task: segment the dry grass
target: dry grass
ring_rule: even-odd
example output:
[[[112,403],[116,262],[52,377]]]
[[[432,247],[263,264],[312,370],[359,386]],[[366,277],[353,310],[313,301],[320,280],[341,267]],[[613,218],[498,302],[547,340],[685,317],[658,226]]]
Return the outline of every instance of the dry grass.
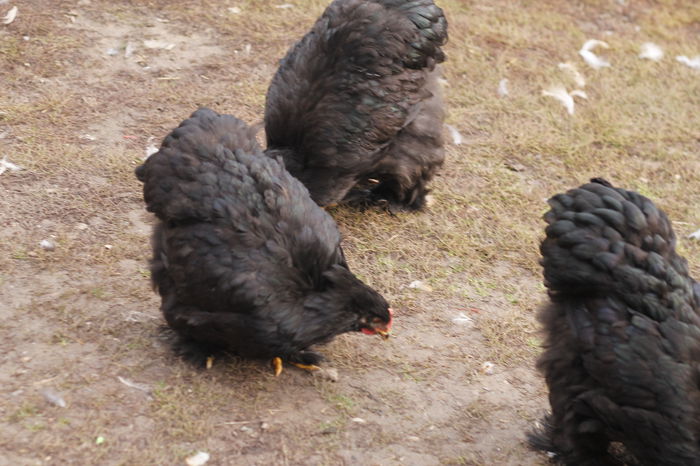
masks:
[[[546,197],[598,175],[649,196],[669,213],[692,271],[700,277],[700,244],[684,238],[700,226],[699,73],[677,63],[673,57],[700,53],[700,7],[689,1],[617,2],[610,0],[524,2],[441,0],[451,26],[445,69],[448,120],[465,137],[463,146],[448,145],[448,162],[433,184],[437,204],[425,213],[391,215],[338,208],[331,212],[345,235],[348,259],[358,276],[384,293],[397,310],[396,338],[384,343],[355,335],[343,336],[322,351],[342,375],[336,384],[288,368],[277,380],[264,363],[237,360],[219,361],[211,371],[199,372],[175,359],[159,326],[158,299],[150,290],[147,270],[149,217],[143,213],[140,186],[132,174],[150,140],[159,140],[198,106],[206,105],[254,123],[262,119],[265,91],[280,57],[325,8],[326,0],[296,0],[293,8],[283,9],[261,0],[185,2],[164,0],[74,3],[35,0],[21,3],[16,21],[0,30],[0,155],[26,169],[0,176],[0,316],[6,324],[0,332],[4,357],[0,362],[0,464],[179,464],[197,449],[211,452],[213,464],[539,464],[545,461],[522,446],[522,433],[546,407],[542,384],[531,368],[540,342],[534,315],[544,296],[537,259]],[[588,100],[578,102],[573,118],[555,101],[542,96],[541,89],[554,84],[574,85],[556,66],[564,60],[576,64],[587,80]],[[605,39],[612,47],[602,52],[614,67],[597,71],[585,67],[576,52],[587,38]],[[661,63],[638,60],[638,46],[645,41],[657,42],[667,53]],[[169,40],[177,45],[171,52],[140,47],[144,38]],[[66,409],[48,404],[40,393],[48,387],[64,394]],[[150,395],[121,385],[116,375],[151,386]],[[451,321],[461,311],[473,318],[473,326],[461,326]],[[510,96],[500,98],[496,89],[501,78],[509,79]],[[493,377],[479,372],[484,360],[496,363]],[[43,251],[37,244],[48,237],[57,244],[55,251]],[[423,281],[432,291],[406,288],[414,279]],[[123,56],[128,41],[138,46],[130,59]]]

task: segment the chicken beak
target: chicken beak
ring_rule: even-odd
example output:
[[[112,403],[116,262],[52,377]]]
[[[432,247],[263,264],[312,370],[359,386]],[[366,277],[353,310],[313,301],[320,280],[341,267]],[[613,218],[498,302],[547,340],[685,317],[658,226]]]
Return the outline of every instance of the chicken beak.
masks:
[[[388,331],[378,330],[377,328],[376,332],[381,338],[385,340],[389,338],[390,336],[390,332]]]

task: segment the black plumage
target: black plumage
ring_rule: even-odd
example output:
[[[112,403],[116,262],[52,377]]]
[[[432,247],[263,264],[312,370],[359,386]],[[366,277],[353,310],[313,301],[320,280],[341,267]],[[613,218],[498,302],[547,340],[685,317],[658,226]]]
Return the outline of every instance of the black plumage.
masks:
[[[595,179],[590,183],[550,199],[551,210],[544,217],[548,225],[541,248],[544,277],[551,301],[539,314],[546,333],[545,350],[537,365],[546,377],[552,413],[545,420],[544,428],[529,437],[534,447],[554,452],[556,461],[568,465],[594,465],[621,464],[625,459],[608,452],[612,441],[622,443],[631,462],[646,465],[700,465],[700,371],[700,287],[689,275],[686,262],[675,250],[676,240],[668,217],[648,199],[637,193],[613,187],[603,179]]]
[[[444,115],[437,65],[446,59],[441,47],[447,41],[447,24],[442,11],[430,0],[334,0],[308,33],[288,51],[272,81],[267,96],[265,118],[268,151],[282,156],[289,171],[306,185],[315,201],[323,206],[341,202],[384,205],[394,210],[416,210],[424,206],[428,183],[444,161],[442,130]]]
[[[310,346],[328,341],[337,334],[352,331],[371,333],[388,331],[391,318],[387,302],[375,291],[356,278],[349,270],[340,245],[340,236],[334,220],[312,201],[305,187],[285,170],[282,162],[265,155],[256,143],[253,130],[233,116],[220,115],[209,109],[200,109],[165,138],[159,151],[135,171],[143,184],[146,207],[159,218],[153,234],[152,282],[162,297],[162,310],[167,322],[181,337],[185,347],[200,350],[199,356],[222,349],[253,358],[281,358],[291,362],[315,364],[321,357],[309,350]]]

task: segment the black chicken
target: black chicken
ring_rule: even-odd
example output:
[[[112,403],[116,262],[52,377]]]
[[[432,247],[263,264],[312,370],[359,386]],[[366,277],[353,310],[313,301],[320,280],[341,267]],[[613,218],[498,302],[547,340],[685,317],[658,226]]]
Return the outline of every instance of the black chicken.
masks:
[[[340,245],[340,235],[332,218],[312,201],[305,187],[285,170],[282,162],[264,155],[254,139],[254,130],[233,116],[220,115],[209,109],[200,109],[165,138],[159,151],[136,169],[137,178],[144,183],[144,198],[148,209],[159,218],[153,236],[152,282],[162,297],[162,310],[167,322],[180,336],[185,347],[201,358],[218,350],[226,350],[251,358],[274,358],[277,374],[281,369],[281,359],[313,370],[322,357],[309,350],[310,346],[328,341],[336,335],[351,331],[387,336],[391,322],[391,311],[382,296],[355,277],[349,270]]]
[[[363,205],[383,205],[391,210],[417,210],[425,205],[427,185],[444,161],[443,141],[441,133],[444,116],[437,65],[446,59],[441,47],[447,41],[447,24],[442,11],[430,0],[334,0],[308,33],[287,53],[271,83],[267,96],[265,118],[268,152],[282,156],[289,172],[306,185],[313,199],[322,207],[343,201]]]
[[[546,332],[546,349],[538,363],[548,385],[552,414],[545,419],[544,429],[530,435],[531,444],[537,448],[554,452],[556,462],[569,465],[613,465],[627,461],[651,466],[700,464],[700,286],[689,277],[686,261],[675,252],[675,236],[667,216],[641,194],[613,187],[603,179],[595,179],[590,183],[550,199],[551,209],[544,217],[548,225],[541,248],[544,277],[551,301],[539,315]],[[611,447],[611,441],[624,444],[624,453]]]

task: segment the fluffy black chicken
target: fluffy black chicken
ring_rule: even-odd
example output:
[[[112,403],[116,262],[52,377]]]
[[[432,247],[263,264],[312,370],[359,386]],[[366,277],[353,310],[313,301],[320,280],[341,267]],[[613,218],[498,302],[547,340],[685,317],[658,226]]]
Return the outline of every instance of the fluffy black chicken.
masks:
[[[610,465],[623,463],[622,457],[609,453],[611,442],[623,443],[629,462],[650,465],[700,465],[700,286],[689,277],[686,261],[676,253],[674,233],[667,216],[641,194],[613,187],[603,179],[595,179],[590,183],[550,199],[551,210],[544,217],[548,225],[541,247],[544,278],[552,302],[539,315],[546,332],[546,349],[538,363],[549,388],[552,413],[545,420],[544,429],[529,436],[532,446],[555,453],[557,462],[569,465]]]
[[[382,205],[392,210],[417,210],[425,205],[428,183],[444,161],[442,126],[444,117],[437,65],[446,59],[441,47],[447,41],[447,24],[442,11],[430,0],[334,0],[308,33],[286,53],[267,93],[265,120],[268,150],[282,157],[289,171],[306,185],[312,197],[319,205],[326,206],[343,201],[364,205]]]
[[[200,349],[199,357],[222,349],[253,358],[275,358],[276,370],[281,370],[281,360],[312,367],[322,358],[309,350],[310,346],[328,341],[340,333],[356,331],[387,336],[391,322],[391,311],[382,296],[355,277],[349,270],[340,245],[340,235],[332,218],[312,201],[305,187],[285,170],[282,162],[264,155],[255,140],[253,130],[233,116],[220,115],[209,109],[200,109],[165,138],[159,151],[136,169],[137,178],[144,183],[146,208],[160,219],[153,232],[152,282],[162,297],[162,310],[168,325],[177,332],[189,350]]]

